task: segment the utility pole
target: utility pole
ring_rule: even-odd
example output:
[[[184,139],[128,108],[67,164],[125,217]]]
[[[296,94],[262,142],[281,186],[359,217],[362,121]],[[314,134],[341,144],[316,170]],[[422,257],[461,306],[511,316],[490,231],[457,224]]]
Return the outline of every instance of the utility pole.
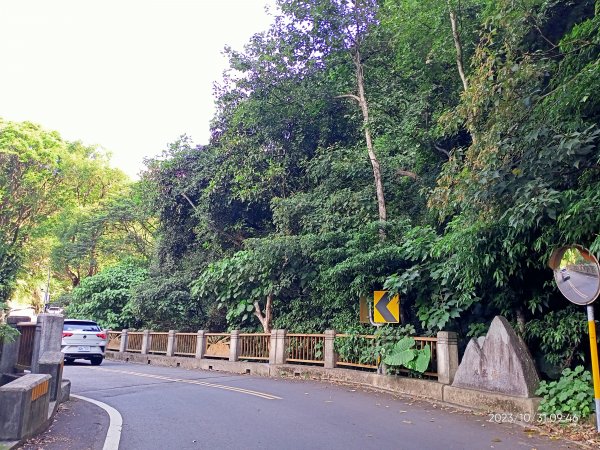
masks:
[[[50,299],[50,266],[48,266],[47,277],[47,281],[45,293],[44,298],[44,312],[47,312]]]

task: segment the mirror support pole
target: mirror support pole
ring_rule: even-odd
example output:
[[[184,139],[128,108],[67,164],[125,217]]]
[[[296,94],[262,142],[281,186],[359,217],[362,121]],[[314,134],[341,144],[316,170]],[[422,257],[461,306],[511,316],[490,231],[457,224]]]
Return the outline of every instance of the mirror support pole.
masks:
[[[594,315],[594,308],[592,304],[587,305],[587,310],[589,334],[591,355],[592,369],[594,389],[596,420],[597,431],[600,432],[600,378],[598,358],[598,353],[596,335],[596,331]]]

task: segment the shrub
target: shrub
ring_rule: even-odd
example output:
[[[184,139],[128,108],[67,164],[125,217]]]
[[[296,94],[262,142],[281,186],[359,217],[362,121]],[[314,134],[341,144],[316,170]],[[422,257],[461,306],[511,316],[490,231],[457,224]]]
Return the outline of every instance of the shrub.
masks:
[[[594,393],[591,381],[592,378],[590,372],[584,370],[583,366],[578,366],[573,370],[568,368],[563,370],[561,378],[556,381],[547,382],[543,380],[535,394],[543,397],[539,410],[540,414],[561,416],[565,417],[570,415],[579,419],[589,416],[593,410],[593,403]]]

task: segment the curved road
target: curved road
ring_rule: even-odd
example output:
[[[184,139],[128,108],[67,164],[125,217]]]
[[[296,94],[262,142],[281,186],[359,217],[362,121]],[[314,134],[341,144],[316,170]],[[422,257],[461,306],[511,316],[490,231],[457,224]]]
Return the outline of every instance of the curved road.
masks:
[[[462,412],[449,407],[351,387],[295,379],[288,380],[161,367],[110,361],[96,368],[84,363],[64,367],[64,377],[72,381],[72,393],[105,403],[119,411],[123,419],[122,435],[119,448],[123,450],[176,449],[387,449],[528,449],[575,448],[565,442],[553,441],[518,425],[489,423],[487,415],[479,416]]]

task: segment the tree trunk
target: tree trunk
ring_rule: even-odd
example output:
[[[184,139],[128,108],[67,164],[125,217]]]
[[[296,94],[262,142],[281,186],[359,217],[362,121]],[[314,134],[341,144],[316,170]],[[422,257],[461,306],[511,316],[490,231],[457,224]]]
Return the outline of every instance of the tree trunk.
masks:
[[[525,336],[526,326],[526,321],[524,311],[522,307],[518,307],[516,310],[517,330],[520,336],[523,337]]]
[[[259,302],[257,301],[254,302],[254,314],[260,322],[263,328],[264,333],[270,333],[271,331],[272,309],[273,295],[271,292],[266,298],[266,303],[264,316],[261,310]]]
[[[369,115],[369,108],[365,93],[364,82],[364,75],[359,46],[355,46],[352,56],[355,67],[355,72],[358,95],[358,101],[363,117],[363,122],[365,138],[369,157],[372,166],[376,190],[379,218],[380,222],[386,222],[387,218],[386,206],[382,179],[380,165],[374,151],[370,130]],[[381,228],[380,233],[381,237],[385,239],[385,230]]]
[[[465,91],[468,89],[468,83],[465,75],[464,68],[462,46],[460,35],[458,28],[458,23],[456,13],[451,4],[451,0],[447,0],[448,5],[453,38],[456,50],[456,61],[459,74]]]

